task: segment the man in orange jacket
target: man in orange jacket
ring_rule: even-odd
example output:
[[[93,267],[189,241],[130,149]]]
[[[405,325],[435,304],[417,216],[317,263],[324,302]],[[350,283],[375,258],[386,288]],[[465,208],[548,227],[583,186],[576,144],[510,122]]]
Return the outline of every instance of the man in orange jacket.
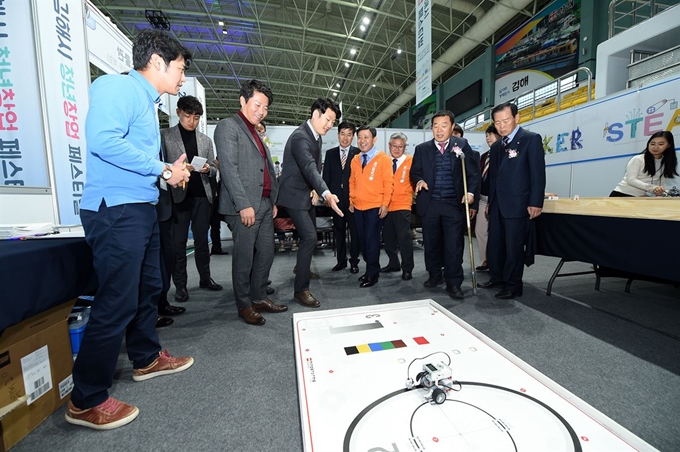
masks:
[[[357,134],[357,143],[360,149],[361,153],[352,159],[350,175],[350,203],[349,210],[354,213],[358,236],[363,258],[366,263],[366,273],[359,278],[360,287],[371,287],[377,283],[380,271],[379,255],[380,251],[380,234],[383,222],[387,214],[393,189],[392,161],[385,153],[376,149],[377,131],[374,127],[364,125],[359,128]]]
[[[411,234],[411,208],[413,201],[413,188],[410,181],[410,170],[413,158],[405,153],[407,142],[407,136],[399,131],[391,135],[389,142],[389,149],[391,160],[393,176],[393,192],[383,228],[383,236],[386,253],[389,259],[388,265],[382,268],[381,273],[402,271],[402,280],[412,280],[412,271],[414,267],[413,246]],[[402,260],[400,265],[397,251],[400,251]]]

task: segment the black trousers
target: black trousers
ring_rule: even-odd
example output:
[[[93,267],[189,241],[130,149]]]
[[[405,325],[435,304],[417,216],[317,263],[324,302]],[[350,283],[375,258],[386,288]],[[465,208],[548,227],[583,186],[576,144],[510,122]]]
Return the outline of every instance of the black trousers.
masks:
[[[379,208],[363,210],[355,209],[354,213],[362,255],[366,265],[366,275],[371,278],[375,278],[379,277],[380,269],[379,257],[380,253],[381,239],[380,234],[384,219],[379,218]]]
[[[350,237],[349,254],[350,254],[349,261],[351,265],[357,265],[359,262],[360,249],[359,240],[357,234],[357,229],[354,214],[348,211],[343,209],[344,217],[340,217],[334,211],[332,215],[337,256],[337,263],[345,263],[347,260],[347,228],[349,228]]]
[[[505,290],[513,291],[521,291],[523,286],[522,280],[526,254],[525,248],[530,226],[530,221],[528,216],[520,218],[505,218],[501,213],[497,202],[489,206],[489,235],[487,253],[487,259],[491,281],[502,283]]]
[[[161,256],[161,267],[162,289],[158,303],[158,307],[159,311],[163,308],[169,305],[167,295],[170,288],[171,279],[174,269],[175,260],[173,226],[173,218],[158,222],[160,234]]]
[[[73,370],[74,387],[71,398],[76,408],[85,409],[99,405],[108,399],[108,390],[112,385],[121,345],[124,337],[128,356],[135,369],[146,367],[156,359],[161,349],[156,329],[158,297],[162,289],[160,266],[161,255],[159,231],[155,206],[149,203],[124,204],[108,207],[103,200],[98,212],[81,209],[81,218],[86,240],[93,253],[93,264],[99,285],[89,320]]]
[[[187,263],[186,246],[190,224],[193,235],[196,265],[201,282],[210,282],[210,253],[208,247],[208,232],[212,210],[211,205],[207,198],[199,197],[188,197],[180,203],[174,204],[173,209],[175,220],[173,224],[175,263],[172,277],[176,288],[185,288],[187,283],[187,274],[186,267]]]
[[[384,248],[389,260],[387,266],[391,268],[400,268],[404,271],[410,272],[414,269],[413,247],[413,243],[411,235],[411,210],[401,210],[399,211],[388,212],[383,227],[383,234]],[[399,261],[398,250],[401,254],[401,266]]]
[[[310,203],[310,208],[306,210],[293,209],[289,208],[287,210],[292,221],[300,238],[299,248],[297,253],[296,272],[294,284],[294,292],[297,293],[309,290],[311,260],[317,243],[316,222],[316,215],[314,207]]]
[[[437,277],[441,275],[443,266],[444,270],[443,276],[446,283],[458,286],[462,284],[464,273],[462,268],[463,256],[463,249],[461,235],[463,230],[464,218],[460,208],[453,202],[449,202],[437,200],[431,200],[425,214],[422,219],[424,254],[426,269],[431,277]]]

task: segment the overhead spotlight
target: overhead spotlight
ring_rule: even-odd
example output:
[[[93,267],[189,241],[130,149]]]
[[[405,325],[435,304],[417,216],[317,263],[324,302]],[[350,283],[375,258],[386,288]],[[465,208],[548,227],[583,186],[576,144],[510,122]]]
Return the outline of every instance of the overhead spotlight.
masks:
[[[340,83],[336,83],[336,87],[339,88],[341,87],[341,84]]]
[[[360,105],[358,103],[356,106],[356,109],[360,109]]]
[[[363,24],[367,25],[370,24],[370,19],[368,17],[364,17],[362,21],[363,23]]]
[[[228,34],[228,30],[227,29],[223,29],[222,32],[222,34],[226,35]]]
[[[282,124],[285,124],[287,122],[283,121],[282,120]]]
[[[401,54],[402,52],[401,46],[399,45],[397,50],[397,54]]]
[[[364,25],[360,25],[359,28],[362,32],[365,32],[366,31],[366,27]]]
[[[224,26],[224,22],[222,21],[218,21],[218,25],[220,26]]]
[[[376,84],[372,84],[372,87],[376,87]]]
[[[351,56],[352,55],[355,55],[357,52],[358,51],[354,48],[353,47],[350,51]]]
[[[347,62],[344,63],[345,67],[349,67],[351,65]]]
[[[161,10],[145,10],[145,16],[147,20],[154,29],[170,30],[170,24],[168,19]]]
[[[334,92],[331,94],[335,97],[338,95],[336,94],[338,93]]]

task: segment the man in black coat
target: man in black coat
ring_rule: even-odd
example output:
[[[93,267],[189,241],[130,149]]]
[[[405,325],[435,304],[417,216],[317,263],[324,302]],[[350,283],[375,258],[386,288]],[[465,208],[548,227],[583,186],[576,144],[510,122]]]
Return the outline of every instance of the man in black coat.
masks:
[[[347,230],[349,226],[350,238],[349,260],[351,273],[358,273],[358,268],[360,248],[354,216],[349,210],[349,191],[350,165],[352,158],[360,152],[358,148],[351,145],[355,134],[354,124],[344,121],[338,125],[338,134],[339,146],[326,150],[323,168],[323,178],[331,192],[337,194],[339,201],[338,205],[344,216],[333,213],[333,222],[337,259],[337,263],[331,271],[339,271],[347,267]]]

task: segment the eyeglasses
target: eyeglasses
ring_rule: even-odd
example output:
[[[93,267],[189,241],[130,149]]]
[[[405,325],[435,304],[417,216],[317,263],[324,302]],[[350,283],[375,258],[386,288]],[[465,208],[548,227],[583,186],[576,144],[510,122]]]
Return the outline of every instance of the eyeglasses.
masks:
[[[495,121],[494,120],[494,125],[498,126],[501,125],[505,125],[510,124],[513,120],[515,118],[506,118],[506,119]]]

